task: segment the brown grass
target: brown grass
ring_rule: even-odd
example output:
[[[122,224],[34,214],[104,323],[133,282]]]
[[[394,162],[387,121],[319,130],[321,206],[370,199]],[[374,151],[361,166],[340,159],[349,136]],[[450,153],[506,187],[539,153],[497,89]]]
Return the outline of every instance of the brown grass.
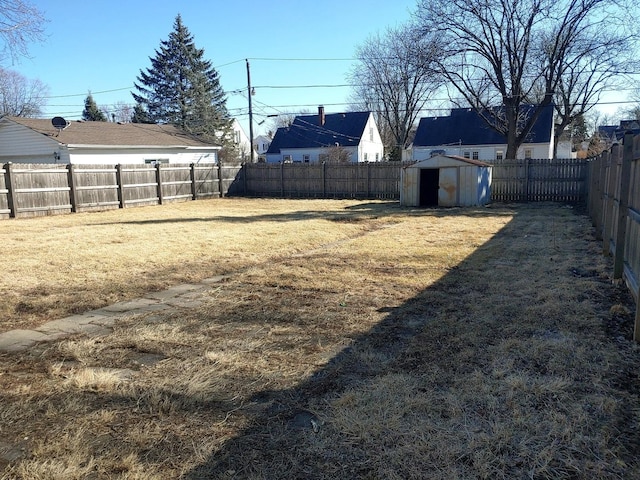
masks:
[[[100,337],[77,337],[42,345],[20,355],[4,355],[0,380],[0,478],[188,478],[437,478],[635,478],[640,476],[638,349],[629,339],[633,306],[623,287],[612,283],[587,219],[566,207],[543,205],[440,210],[402,210],[394,203],[345,201],[221,200],[102,213],[6,222],[7,236],[31,242],[13,241],[12,247],[30,255],[30,269],[14,257],[11,282],[5,278],[5,293],[14,281],[18,303],[5,299],[4,312],[14,325],[29,325],[51,317],[183,282],[229,273],[229,280],[212,286],[202,307],[131,317],[119,322],[112,334]],[[62,262],[51,254],[35,259],[45,236],[51,243],[47,250],[57,252],[72,242],[75,250]],[[35,290],[41,290],[41,310],[12,313],[20,301],[36,303]],[[109,244],[115,230],[126,242]]]

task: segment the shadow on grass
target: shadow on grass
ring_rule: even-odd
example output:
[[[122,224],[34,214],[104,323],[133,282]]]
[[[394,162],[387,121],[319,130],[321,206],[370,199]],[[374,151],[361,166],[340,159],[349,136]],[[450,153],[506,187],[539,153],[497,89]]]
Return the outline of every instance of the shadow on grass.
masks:
[[[307,380],[290,389],[259,392],[253,396],[249,426],[183,478],[613,478],[638,471],[637,456],[640,452],[631,408],[639,397],[620,378],[620,369],[629,369],[631,361],[619,352],[629,347],[623,342],[616,344],[604,334],[603,323],[615,294],[585,220],[565,210],[533,207],[519,207],[510,223],[436,283],[398,307],[385,309],[386,318],[365,334],[358,337]],[[375,204],[350,207],[349,211],[372,216],[378,210]],[[376,397],[382,379],[393,380],[400,388],[387,387],[386,396]],[[348,426],[335,418],[339,410],[351,409],[353,415]],[[458,212],[475,216],[502,214],[489,209]],[[279,216],[284,220],[295,220],[299,214]],[[451,214],[444,209],[436,215]],[[306,217],[321,214],[305,212]]]
[[[437,208],[403,208],[396,202],[382,202],[372,203],[366,202],[361,204],[346,207],[342,210],[333,212],[324,210],[298,210],[286,213],[239,216],[218,216],[214,215],[206,217],[188,218],[179,217],[166,219],[156,219],[101,223],[96,225],[143,225],[185,223],[218,222],[236,224],[247,224],[261,222],[289,222],[315,220],[350,221],[358,221],[367,219],[392,217],[400,214],[418,217],[422,216],[443,217],[459,211],[465,211],[465,215],[474,217],[497,216],[494,207],[488,206],[484,209],[463,209],[456,207],[447,209]]]

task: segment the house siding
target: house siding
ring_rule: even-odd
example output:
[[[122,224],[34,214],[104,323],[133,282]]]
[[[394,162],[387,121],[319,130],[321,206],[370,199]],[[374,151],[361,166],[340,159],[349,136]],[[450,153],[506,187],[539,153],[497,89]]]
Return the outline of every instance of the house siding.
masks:
[[[34,131],[15,124],[6,124],[0,130],[0,162],[45,163],[51,163],[55,162],[54,152],[59,153],[59,146],[58,142],[52,139]]]
[[[419,161],[430,158],[432,151],[436,150],[445,155],[458,156],[463,157],[465,152],[469,152],[472,156],[474,152],[478,152],[478,160],[488,162],[496,160],[496,151],[501,150],[505,155],[507,146],[505,145],[496,144],[494,145],[466,145],[444,146],[440,145],[428,146],[413,146],[412,160]],[[553,150],[552,145],[548,143],[542,144],[525,144],[518,149],[517,155],[517,159],[525,159],[525,149],[531,149],[532,153],[531,158],[553,159]]]
[[[125,149],[115,152],[113,150],[101,149],[82,149],[82,151],[71,149],[69,152],[69,163],[78,164],[143,164],[147,161],[152,160],[165,160],[169,163],[215,163],[217,156],[211,152],[179,152],[161,149],[149,150],[132,150]]]
[[[357,161],[359,162],[370,161],[368,162],[383,161],[383,151],[382,140],[380,135],[373,115],[370,114],[360,141]],[[374,138],[370,138],[372,134]]]

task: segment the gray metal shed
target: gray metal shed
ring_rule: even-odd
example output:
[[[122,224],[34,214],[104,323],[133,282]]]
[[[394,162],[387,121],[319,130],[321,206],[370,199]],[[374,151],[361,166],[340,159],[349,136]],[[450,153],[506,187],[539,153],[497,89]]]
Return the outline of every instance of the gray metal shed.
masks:
[[[403,168],[401,172],[400,206],[440,206],[444,207],[461,206],[474,206],[487,204],[490,200],[491,174],[491,164],[479,161],[456,156],[437,155]]]

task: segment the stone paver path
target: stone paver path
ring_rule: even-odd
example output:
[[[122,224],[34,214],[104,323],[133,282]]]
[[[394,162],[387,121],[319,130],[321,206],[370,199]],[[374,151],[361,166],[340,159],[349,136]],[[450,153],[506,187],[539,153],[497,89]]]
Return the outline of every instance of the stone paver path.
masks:
[[[75,334],[82,333],[89,335],[104,335],[110,333],[115,322],[125,316],[166,310],[172,308],[195,308],[200,306],[203,302],[204,293],[213,285],[229,277],[222,275],[206,279],[196,284],[186,284],[175,286],[163,291],[149,293],[142,298],[121,302],[82,314],[51,321],[44,324],[32,330],[21,329],[0,333],[0,352],[19,352],[27,349],[38,343],[56,340]]]

